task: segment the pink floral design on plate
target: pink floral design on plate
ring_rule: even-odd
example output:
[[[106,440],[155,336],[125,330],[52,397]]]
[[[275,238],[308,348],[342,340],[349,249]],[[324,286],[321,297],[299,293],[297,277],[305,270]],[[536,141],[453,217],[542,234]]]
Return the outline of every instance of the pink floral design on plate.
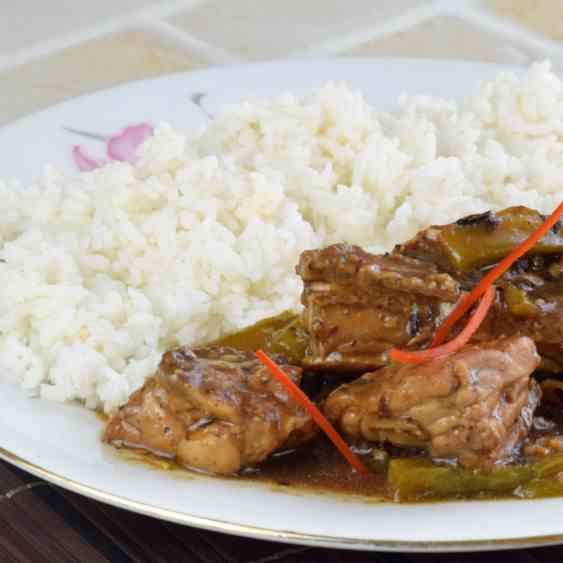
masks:
[[[80,171],[90,171],[101,167],[111,161],[124,161],[132,163],[136,161],[138,147],[149,137],[154,134],[154,129],[150,124],[144,123],[128,126],[120,132],[111,136],[106,139],[106,152],[109,159],[101,159],[93,158],[86,154],[78,144],[74,146],[72,152],[73,161]]]

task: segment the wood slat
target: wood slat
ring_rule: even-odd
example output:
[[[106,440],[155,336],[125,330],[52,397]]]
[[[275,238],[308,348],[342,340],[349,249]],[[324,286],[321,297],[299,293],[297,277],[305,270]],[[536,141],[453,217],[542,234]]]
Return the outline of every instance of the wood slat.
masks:
[[[527,550],[535,559],[536,563],[552,563],[559,562],[563,561],[563,546],[555,546],[549,547],[536,549],[532,550]]]
[[[9,500],[3,501],[0,507],[0,525],[2,530],[9,535],[11,547],[24,553],[33,554],[33,558],[23,559],[28,561],[65,562],[77,562],[86,561],[94,563],[105,563],[109,560],[85,541],[81,534],[77,532],[58,514],[35,494],[38,489],[29,489]]]
[[[5,525],[0,517],[0,523],[2,523],[2,531],[0,535],[0,561],[20,562],[21,561],[32,561],[36,563],[50,563],[48,559],[43,552],[32,545],[20,534],[17,528],[13,528],[11,524]],[[0,505],[0,516],[4,510]]]
[[[10,491],[28,483],[33,482],[38,482],[39,480],[33,476],[25,472],[18,470],[6,463],[0,461],[0,498]]]
[[[195,563],[227,563],[224,558],[198,536],[197,532],[192,529],[168,523],[82,498],[72,493],[65,492],[63,496],[94,526],[115,542],[123,552],[127,553],[131,561],[140,562],[150,561],[156,563],[162,563],[182,561],[189,561]]]
[[[307,552],[299,553],[289,554],[278,562],[271,563],[303,563],[307,562],[322,563],[387,563],[388,559],[384,555],[370,552],[362,552],[339,550],[332,550],[315,548]]]
[[[197,532],[208,543],[215,546],[215,547],[229,563],[266,563],[271,560],[279,560],[279,557],[272,559],[272,557],[280,553],[299,551],[309,551],[310,549],[303,547],[286,545],[275,542],[270,542],[258,540],[250,540],[246,538],[208,531],[201,530]]]

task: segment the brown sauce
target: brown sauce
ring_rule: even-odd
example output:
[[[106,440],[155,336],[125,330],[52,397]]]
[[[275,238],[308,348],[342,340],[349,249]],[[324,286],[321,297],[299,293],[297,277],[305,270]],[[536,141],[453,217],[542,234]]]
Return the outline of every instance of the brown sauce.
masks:
[[[242,476],[243,479],[281,486],[290,489],[304,489],[341,494],[356,495],[378,499],[388,497],[386,476],[373,473],[367,476],[362,476],[355,472],[334,447],[328,441],[321,437],[310,446],[299,452],[287,453],[283,455],[273,456],[261,465],[259,470]]]
[[[253,482],[295,492],[304,491],[359,496],[374,500],[381,500],[389,498],[386,476],[373,473],[366,477],[358,475],[326,439],[321,437],[313,442],[308,448],[301,451],[283,452],[275,454],[257,468],[244,470],[241,475],[229,477],[209,476],[218,479],[227,479],[252,483]],[[128,462],[141,463],[153,469],[171,471],[183,478],[193,478],[202,474],[180,465],[173,460],[163,458],[146,451],[128,448],[115,448],[108,446],[108,451],[117,452],[120,458]]]
[[[375,472],[366,477],[356,473],[328,440],[321,435],[301,450],[274,454],[257,468],[244,470],[241,475],[229,477],[214,477],[267,485],[286,491],[346,495],[373,501],[394,500],[396,495],[390,486],[387,475]],[[227,336],[214,344],[233,346],[242,350],[253,351],[259,348],[275,348],[276,352],[281,351],[295,355],[302,354],[304,343],[299,332],[294,332],[297,317],[288,312],[277,317],[265,320],[236,334]],[[120,457],[131,462],[140,462],[158,470],[170,471],[184,478],[193,478],[199,474],[181,466],[173,460],[163,458],[141,450],[123,448],[118,450]],[[326,394],[334,387],[344,382],[345,378],[323,377],[319,373],[309,377],[305,373],[302,385],[306,392],[317,399]],[[547,496],[563,496],[563,471],[558,475],[546,477],[536,484],[532,498]],[[519,497],[518,487],[493,494],[487,492],[471,493],[458,492],[444,496],[439,499],[422,496],[411,500],[422,501],[467,498],[510,498]],[[543,408],[536,413],[553,422],[549,433],[563,434],[563,415],[560,408],[547,410]],[[402,458],[407,457],[421,459],[420,454],[404,452],[392,452]],[[513,460],[513,467],[525,466],[529,461],[522,458]],[[533,429],[530,438],[537,438],[543,433]],[[106,425],[108,416],[99,413],[100,420]]]
[[[321,436],[300,451],[280,452],[273,455],[258,467],[244,470],[242,474],[230,477],[205,475],[209,478],[226,479],[250,484],[255,483],[293,494],[297,493],[332,494],[367,501],[390,501],[397,500],[396,491],[390,486],[387,474],[374,472],[365,477],[356,473],[328,440]],[[537,498],[563,496],[563,454],[558,454],[550,458],[558,461],[558,472],[534,480],[526,493],[522,495],[520,483],[514,483],[512,487],[493,491],[475,491],[470,482],[466,491],[458,488],[455,493],[436,495],[423,494],[413,498],[402,499],[402,502],[424,502],[466,499]],[[153,469],[169,472],[182,479],[191,479],[201,476],[201,472],[193,471],[180,465],[171,459],[166,459],[140,449],[121,448],[117,450],[108,446],[108,451],[117,452],[120,458],[128,462],[141,463]],[[429,461],[419,454],[402,451],[395,456],[405,459]],[[508,465],[518,471],[534,461],[518,458]],[[560,415],[556,417],[558,428],[563,428],[563,420]],[[535,460],[541,464],[551,462],[549,458]],[[541,436],[543,432],[532,431],[532,438]],[[470,472],[465,472],[465,476],[478,475]],[[491,476],[493,482],[500,477]],[[451,479],[455,475],[450,475],[445,477]]]

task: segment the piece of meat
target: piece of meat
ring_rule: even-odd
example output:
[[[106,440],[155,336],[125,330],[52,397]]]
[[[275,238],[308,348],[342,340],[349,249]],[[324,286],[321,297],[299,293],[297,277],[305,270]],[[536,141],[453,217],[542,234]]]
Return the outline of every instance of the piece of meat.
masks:
[[[542,360],[540,368],[542,371],[558,373],[563,371],[563,284],[549,282],[541,283],[534,288],[529,285],[519,286],[505,276],[498,284],[497,298],[487,317],[473,338],[474,341],[484,341],[505,336],[516,335],[525,335],[534,340]]]
[[[342,244],[303,253],[297,270],[304,282],[302,301],[304,306],[303,325],[311,338],[303,365],[313,369],[329,371],[368,371],[387,364],[390,347],[423,348],[444,315],[465,291],[470,291],[486,272],[540,225],[545,218],[539,212],[523,207],[512,207],[497,213],[488,212],[463,218],[454,223],[426,228],[411,240],[397,246],[391,255],[372,255],[357,247]],[[474,341],[485,341],[512,335],[528,336],[534,340],[542,359],[541,370],[555,372],[563,372],[563,227],[557,226],[543,238],[496,282],[497,298],[485,321],[474,337]],[[463,326],[463,320],[455,328],[453,334]]]
[[[443,271],[449,272],[457,278],[471,277],[482,268],[489,266],[501,260],[516,246],[525,240],[546,220],[538,211],[521,206],[507,208],[496,213],[488,211],[481,214],[464,217],[453,223],[431,227],[421,231],[412,239],[395,247],[394,253],[415,258],[436,265]],[[531,258],[563,254],[563,227],[559,223],[527,253],[527,258]]]
[[[304,283],[302,302],[305,308],[301,319],[310,339],[303,363],[306,368],[346,372],[363,372],[387,364],[387,352],[392,346],[415,348],[428,340],[445,312],[460,296],[459,284],[448,274],[439,272],[435,266],[408,257],[388,255],[382,256],[369,254],[357,246],[337,244],[324,249],[304,252],[296,269]]]
[[[563,279],[562,275],[563,228],[558,224],[544,237],[497,282],[499,298],[474,339],[484,341],[508,335],[527,335],[533,339],[542,358],[541,368],[546,371],[558,372],[563,370]],[[438,265],[440,269],[453,275],[465,290],[470,290],[487,269],[506,256],[516,245],[524,240],[543,223],[546,218],[537,211],[522,206],[508,208],[496,213],[488,212],[463,218],[452,224],[431,227],[420,232],[412,239],[394,248],[394,254],[413,257],[422,261]]]
[[[559,223],[544,237],[497,282],[499,297],[475,338],[480,341],[512,335],[526,335],[533,339],[542,358],[542,370],[560,372],[563,367],[563,280],[562,276],[563,230]],[[394,248],[395,254],[413,257],[424,262],[438,265],[440,269],[453,275],[465,290],[470,290],[487,269],[506,256],[516,245],[524,240],[543,223],[546,218],[537,211],[523,207],[511,207],[495,213],[488,212],[463,218],[448,225],[433,226],[418,233],[414,238]]]
[[[528,457],[537,458],[541,458],[550,456],[554,454],[560,454],[563,450],[563,436],[557,435],[546,435],[538,438],[538,439],[527,442],[523,447],[523,454]]]
[[[469,345],[453,355],[418,365],[393,365],[365,375],[352,383],[341,386],[328,397],[324,405],[324,412],[349,438],[425,449],[432,457],[455,461],[467,468],[489,469],[498,461],[510,456],[530,429],[534,411],[540,400],[541,392],[538,385],[530,376],[539,364],[539,358],[533,341],[526,337],[511,337],[477,345]]]
[[[550,456],[555,453],[559,453],[563,452],[563,436],[561,432],[561,426],[560,415],[563,404],[563,381],[548,378],[542,379],[539,383],[542,394],[541,409],[534,417],[533,423],[531,431],[522,448],[522,454],[527,457],[534,458],[541,458]]]
[[[219,474],[233,474],[245,467],[259,463],[274,451],[283,447],[291,448],[303,443],[313,436],[316,428],[309,415],[289,397],[285,389],[252,354],[227,347],[210,347],[197,349],[179,348],[165,353],[156,374],[148,380],[110,420],[105,431],[104,440],[114,445],[145,449],[157,455],[173,459],[185,466]],[[301,369],[287,364],[282,356],[274,356],[282,368],[297,384],[301,378]]]

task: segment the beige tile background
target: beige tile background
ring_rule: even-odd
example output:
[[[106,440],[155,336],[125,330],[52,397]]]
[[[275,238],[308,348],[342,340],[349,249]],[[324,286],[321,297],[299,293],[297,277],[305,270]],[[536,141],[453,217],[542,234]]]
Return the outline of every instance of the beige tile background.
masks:
[[[204,63],[201,59],[183,51],[175,45],[153,33],[142,29],[128,29],[101,36],[55,52],[49,56],[30,61],[7,70],[1,76],[0,116],[10,117],[24,114],[30,110],[37,110],[71,97],[122,82],[190,69]]]
[[[116,0],[112,2],[103,0],[86,1],[82,0],[2,0],[0,11],[0,53],[15,51],[49,40],[106,23],[112,19],[125,16],[133,11],[152,5],[158,5],[158,0]]]
[[[382,37],[369,41],[351,49],[347,54],[361,56],[392,56],[471,59],[492,62],[519,64],[527,63],[541,55],[535,50],[508,37],[500,38],[499,34],[454,15],[440,15],[425,20],[405,30],[387,34]]]
[[[325,0],[321,1],[293,0],[232,0],[209,0],[170,18],[171,23],[209,43],[218,44],[251,59],[263,59],[297,53],[304,48],[340,35],[360,30],[368,22],[385,22],[421,5],[429,4],[418,0],[396,0],[384,2],[357,0]]]
[[[457,58],[526,65],[534,59],[550,58],[558,69],[563,70],[563,0],[212,0],[44,0],[19,0],[15,2],[4,1],[0,14],[0,124],[76,95],[130,80],[220,63],[293,56],[341,55]]]
[[[534,31],[560,41],[563,41],[563,2],[559,0],[492,0],[488,3],[487,7],[502,17],[508,18]]]

